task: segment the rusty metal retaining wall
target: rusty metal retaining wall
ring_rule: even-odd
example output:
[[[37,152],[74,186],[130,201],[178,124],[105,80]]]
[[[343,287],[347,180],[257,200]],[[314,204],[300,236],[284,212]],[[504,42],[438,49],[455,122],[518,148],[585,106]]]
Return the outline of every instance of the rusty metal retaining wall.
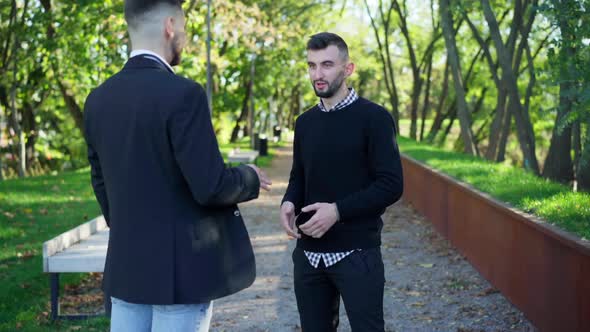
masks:
[[[403,154],[402,159],[404,171],[404,201],[410,204],[430,221],[440,233],[450,241],[484,277],[525,314],[528,319],[541,331],[590,331],[590,244],[534,217],[516,210],[468,185],[459,182]]]

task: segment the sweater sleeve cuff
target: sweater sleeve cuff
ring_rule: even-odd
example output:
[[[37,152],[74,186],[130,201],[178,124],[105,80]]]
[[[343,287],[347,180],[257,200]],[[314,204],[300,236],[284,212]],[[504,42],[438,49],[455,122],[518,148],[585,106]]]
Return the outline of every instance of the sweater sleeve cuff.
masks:
[[[339,201],[335,203],[338,216],[338,221],[341,222],[346,220],[350,214],[350,212],[347,206],[344,201]]]

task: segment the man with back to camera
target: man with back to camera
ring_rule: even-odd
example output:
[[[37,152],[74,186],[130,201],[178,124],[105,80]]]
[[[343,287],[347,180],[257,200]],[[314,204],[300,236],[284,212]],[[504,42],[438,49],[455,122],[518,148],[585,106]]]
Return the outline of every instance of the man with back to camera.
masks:
[[[324,32],[310,37],[307,46],[307,57],[310,79],[320,102],[298,118],[295,127],[293,162],[288,187],[281,206],[281,223],[288,235],[298,239],[293,253],[295,294],[303,332],[336,331],[339,321],[339,305],[341,296],[353,331],[384,331],[383,307],[384,269],[380,248],[381,243],[382,215],[386,208],[401,197],[403,190],[402,168],[398,149],[395,139],[395,125],[392,117],[384,108],[357,95],[354,89],[348,87],[345,80],[353,73],[355,66],[349,59],[348,48],[344,40],[336,34]]]
[[[237,203],[257,198],[260,188],[270,190],[270,181],[257,167],[250,165],[226,169],[212,127],[205,91],[198,83],[175,75],[171,66],[178,65],[185,40],[185,19],[181,0],[126,0],[125,15],[133,48],[130,58],[122,70],[95,89],[86,100],[84,117],[93,189],[110,229],[110,235],[104,274],[103,289],[112,298],[111,331],[208,331],[213,300],[239,291],[251,285],[256,277],[253,251]]]

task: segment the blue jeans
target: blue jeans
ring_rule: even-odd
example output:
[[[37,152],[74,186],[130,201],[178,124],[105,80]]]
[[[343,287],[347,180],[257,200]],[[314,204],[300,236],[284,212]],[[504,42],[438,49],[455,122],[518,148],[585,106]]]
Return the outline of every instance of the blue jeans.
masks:
[[[129,303],[117,298],[111,297],[112,304],[111,317],[111,332],[203,332],[208,332],[212,314],[212,302],[201,304],[154,305],[138,304]]]

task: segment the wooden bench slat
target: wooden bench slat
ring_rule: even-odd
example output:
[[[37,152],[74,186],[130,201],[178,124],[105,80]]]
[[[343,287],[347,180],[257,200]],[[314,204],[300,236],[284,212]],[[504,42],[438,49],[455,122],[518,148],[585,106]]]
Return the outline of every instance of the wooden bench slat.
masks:
[[[73,246],[81,241],[90,237],[98,232],[105,230],[107,226],[103,216],[100,216],[60,235],[48,241],[43,244],[43,268],[44,272],[54,272],[49,270],[49,259],[59,253]]]
[[[227,158],[228,162],[232,163],[247,162],[253,162],[259,156],[259,152],[257,151],[230,151]]]
[[[105,254],[107,249],[109,233],[109,230],[102,230],[61,252],[47,258],[47,269],[45,272],[53,273],[72,272],[103,272],[106,256]]]

